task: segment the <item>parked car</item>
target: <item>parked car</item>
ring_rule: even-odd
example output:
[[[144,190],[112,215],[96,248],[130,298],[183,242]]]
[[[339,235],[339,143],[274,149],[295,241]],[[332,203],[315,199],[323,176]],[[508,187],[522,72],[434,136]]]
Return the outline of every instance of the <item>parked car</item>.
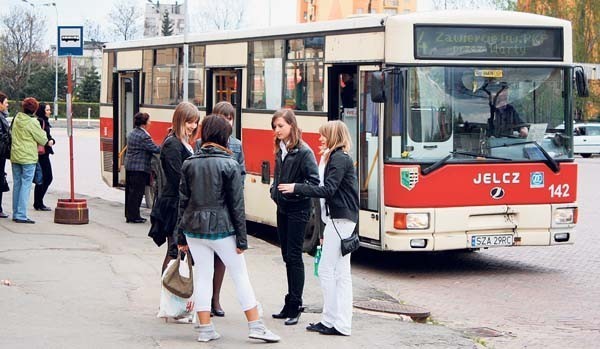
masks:
[[[593,154],[600,154],[600,123],[575,123],[573,126],[574,148],[574,153],[580,155],[585,158],[589,158]],[[564,125],[558,125],[555,130],[559,131],[564,129]]]

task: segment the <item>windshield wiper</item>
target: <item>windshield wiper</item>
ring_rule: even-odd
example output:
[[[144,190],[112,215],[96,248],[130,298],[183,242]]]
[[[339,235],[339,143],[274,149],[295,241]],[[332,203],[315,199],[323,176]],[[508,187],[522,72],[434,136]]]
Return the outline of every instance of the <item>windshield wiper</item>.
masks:
[[[475,157],[481,157],[490,159],[494,159],[508,161],[513,161],[512,159],[499,157],[483,154],[467,152],[457,151],[451,151],[450,154],[422,170],[421,172],[424,176],[440,168],[449,160],[455,155],[463,155]]]
[[[539,145],[536,141],[523,141],[525,142],[507,143],[502,144],[495,146],[491,146],[487,148],[489,149],[505,147],[509,147],[517,145],[522,145],[533,144],[541,152],[545,159],[544,163],[555,173],[556,173],[560,170],[560,166],[558,162],[551,156],[547,153],[543,147]]]

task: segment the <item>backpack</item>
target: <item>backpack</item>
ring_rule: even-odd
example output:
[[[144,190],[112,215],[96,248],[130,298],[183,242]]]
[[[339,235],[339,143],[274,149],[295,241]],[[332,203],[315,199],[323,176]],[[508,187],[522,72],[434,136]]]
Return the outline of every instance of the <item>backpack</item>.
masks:
[[[11,151],[12,138],[11,134],[12,122],[11,123],[11,127],[7,128],[4,122],[0,121],[0,159],[10,159]],[[13,120],[14,123],[14,117]]]

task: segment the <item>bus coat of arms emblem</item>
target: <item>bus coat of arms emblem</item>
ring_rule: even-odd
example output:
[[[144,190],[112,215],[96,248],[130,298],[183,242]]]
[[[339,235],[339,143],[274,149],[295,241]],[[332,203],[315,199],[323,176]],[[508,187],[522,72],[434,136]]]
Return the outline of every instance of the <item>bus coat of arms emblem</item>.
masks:
[[[415,187],[418,181],[419,177],[418,168],[412,167],[410,168],[402,168],[401,171],[401,186],[405,188],[410,191],[411,190]]]

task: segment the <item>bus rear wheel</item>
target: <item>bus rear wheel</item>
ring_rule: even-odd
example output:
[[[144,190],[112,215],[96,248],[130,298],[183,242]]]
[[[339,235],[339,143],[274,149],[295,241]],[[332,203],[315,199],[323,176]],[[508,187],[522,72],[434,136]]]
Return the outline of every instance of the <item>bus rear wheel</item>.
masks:
[[[581,153],[580,155],[584,158],[590,158],[592,154],[590,153]]]
[[[321,219],[321,214],[320,199],[312,199],[312,203],[311,214],[308,222],[306,226],[305,231],[303,247],[303,251],[307,253],[312,256],[314,256],[316,252],[316,248],[320,242],[320,236],[324,225]]]

